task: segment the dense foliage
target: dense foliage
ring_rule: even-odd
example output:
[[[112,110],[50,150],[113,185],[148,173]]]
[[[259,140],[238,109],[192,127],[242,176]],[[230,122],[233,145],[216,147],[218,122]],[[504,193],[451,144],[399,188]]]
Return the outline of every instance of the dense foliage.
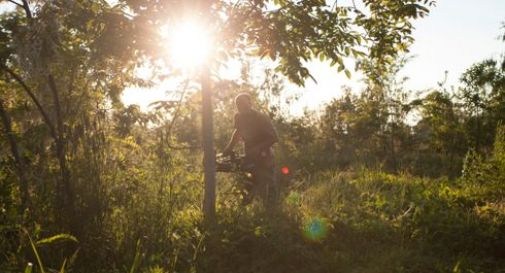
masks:
[[[469,68],[461,77],[461,88],[448,92],[443,84],[416,97],[405,90],[397,76],[404,62],[398,58],[411,42],[412,19],[425,16],[433,1],[401,0],[361,1],[362,6],[327,5],[325,1],[213,1],[165,1],[143,0],[97,1],[9,1],[17,8],[0,16],[0,272],[160,272],[436,272],[500,272],[505,264],[505,207],[503,199],[505,187],[505,112],[505,60],[486,60]],[[185,79],[162,53],[163,41],[155,29],[176,21],[181,14],[207,15],[209,24],[224,36],[213,71],[229,57],[244,60],[241,79],[225,81],[214,76],[216,147],[223,149],[232,129],[234,95],[243,91],[254,95],[259,109],[271,115],[281,139],[276,148],[278,166],[288,166],[291,173],[278,177],[283,186],[278,209],[266,212],[260,204],[240,206],[241,175],[218,174],[218,220],[215,226],[204,226],[201,213],[202,187],[199,86],[193,78]],[[311,76],[303,63],[312,58],[327,59],[337,66],[335,70],[350,75],[344,58],[354,58],[366,76],[365,90],[344,90],[343,95],[325,105],[321,112],[295,117],[287,115],[285,78],[301,85]],[[139,78],[135,69],[149,63],[158,78],[171,77],[180,82],[172,100],[154,102],[149,112],[121,103],[121,92],[129,86],[151,87],[157,80]],[[274,59],[275,69],[266,69],[262,83],[255,82],[250,74],[249,58],[256,56]]]

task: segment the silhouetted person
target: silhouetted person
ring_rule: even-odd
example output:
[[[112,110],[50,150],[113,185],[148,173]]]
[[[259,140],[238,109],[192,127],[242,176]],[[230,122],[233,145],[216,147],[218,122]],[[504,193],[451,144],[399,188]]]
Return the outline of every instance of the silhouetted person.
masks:
[[[227,155],[231,153],[236,144],[242,139],[244,143],[245,153],[245,158],[243,164],[245,168],[251,169],[253,183],[252,188],[247,189],[248,193],[245,197],[247,202],[251,201],[254,195],[259,195],[263,200],[264,204],[268,207],[272,206],[275,201],[276,193],[276,187],[274,169],[274,159],[272,145],[278,141],[278,137],[270,119],[268,116],[253,109],[251,96],[245,93],[242,93],[235,97],[235,102],[238,112],[234,117],[234,129],[230,142],[224,150],[222,155]]]

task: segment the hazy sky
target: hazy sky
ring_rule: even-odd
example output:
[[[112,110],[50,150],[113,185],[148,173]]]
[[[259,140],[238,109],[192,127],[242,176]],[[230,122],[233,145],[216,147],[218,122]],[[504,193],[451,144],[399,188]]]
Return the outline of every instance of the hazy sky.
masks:
[[[501,26],[505,19],[505,0],[439,0],[436,7],[432,9],[430,15],[414,22],[415,28],[413,35],[416,41],[410,49],[410,55],[415,56],[400,73],[409,78],[405,86],[409,90],[416,91],[436,86],[437,82],[443,80],[445,71],[449,71],[447,85],[457,85],[462,72],[474,63],[487,58],[496,58],[505,52],[505,43],[498,40],[498,36],[505,31]],[[350,81],[344,75],[336,75],[335,71],[324,64],[315,63],[311,65],[312,74],[316,76],[318,84],[310,83],[304,88],[305,94],[297,108],[307,106],[312,110],[322,103],[341,94],[341,85],[347,85],[359,90],[359,75],[355,75]]]
[[[442,79],[445,70],[449,71],[448,83],[456,84],[462,72],[471,65],[486,58],[496,58],[505,52],[505,43],[498,40],[498,36],[504,33],[505,29],[500,29],[505,21],[505,0],[442,0],[428,17],[415,23],[416,29],[414,36],[416,41],[410,50],[418,57],[405,67],[405,74],[410,77],[409,88],[426,88],[434,85],[436,81]]]

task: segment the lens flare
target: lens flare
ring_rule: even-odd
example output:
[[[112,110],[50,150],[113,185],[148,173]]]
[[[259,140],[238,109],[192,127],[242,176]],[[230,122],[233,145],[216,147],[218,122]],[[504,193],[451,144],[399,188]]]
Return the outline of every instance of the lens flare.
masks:
[[[307,239],[313,241],[320,241],[326,237],[327,235],[328,230],[328,226],[327,222],[323,219],[319,218],[310,218],[306,223],[304,227],[304,234]]]

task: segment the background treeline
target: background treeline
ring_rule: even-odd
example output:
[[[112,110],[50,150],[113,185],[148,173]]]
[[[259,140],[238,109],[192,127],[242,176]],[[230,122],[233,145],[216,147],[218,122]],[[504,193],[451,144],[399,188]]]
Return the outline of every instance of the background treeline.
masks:
[[[255,94],[259,109],[270,114],[281,137],[277,149],[278,165],[290,167],[290,175],[280,177],[283,188],[278,211],[263,211],[259,204],[241,208],[238,193],[241,175],[218,174],[218,223],[211,232],[203,227],[201,211],[202,188],[199,85],[190,80],[183,80],[171,100],[155,102],[147,113],[135,105],[126,106],[120,100],[121,91],[129,85],[152,86],[154,81],[138,79],[133,72],[140,64],[136,56],[159,49],[149,33],[123,16],[121,10],[98,1],[55,1],[45,5],[39,5],[35,15],[25,6],[1,15],[0,52],[0,272],[47,272],[51,270],[77,272],[321,272],[500,272],[505,264],[505,207],[503,198],[505,187],[505,131],[500,125],[505,117],[505,60],[486,60],[472,66],[461,77],[461,87],[448,91],[442,82],[437,88],[414,95],[404,88],[398,74],[404,62],[396,59],[382,75],[370,68],[364,90],[344,90],[343,95],[325,105],[320,112],[291,117],[286,110],[296,98],[288,99],[284,79],[274,71],[266,69],[261,83],[253,82],[245,59],[241,78],[233,81],[215,79],[215,136],[217,149],[224,147],[232,130],[233,98],[239,91]],[[372,62],[362,66],[374,67]]]
[[[456,177],[460,175],[466,154],[471,150],[480,155],[488,155],[492,151],[497,128],[505,117],[505,105],[504,88],[505,84],[504,61],[486,60],[471,67],[461,76],[461,87],[448,89],[440,82],[439,87],[412,95],[413,92],[402,87],[402,80],[396,80],[394,74],[377,85],[371,85],[358,93],[344,88],[343,95],[327,104],[320,113],[308,113],[302,117],[293,119],[278,118],[278,126],[289,140],[280,146],[286,150],[286,159],[297,169],[304,169],[310,172],[331,168],[346,169],[358,166],[382,170],[391,173],[406,172],[420,176],[436,177],[443,176]],[[290,162],[288,158],[297,154],[302,155]],[[401,63],[396,68],[401,68]]]

